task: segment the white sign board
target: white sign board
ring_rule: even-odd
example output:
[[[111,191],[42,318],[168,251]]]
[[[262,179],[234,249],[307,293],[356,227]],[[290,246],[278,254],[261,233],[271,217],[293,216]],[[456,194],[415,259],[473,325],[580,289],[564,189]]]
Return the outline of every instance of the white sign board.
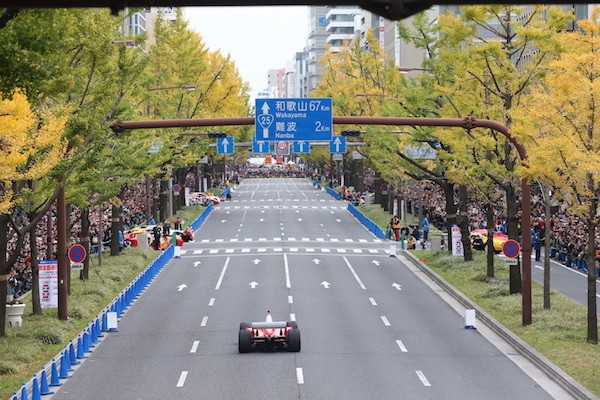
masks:
[[[451,229],[452,249],[452,255],[455,256],[464,256],[464,250],[463,245],[461,239],[461,234],[460,229],[457,225],[453,225]]]
[[[339,153],[333,153],[332,156],[334,161],[343,161],[343,154]]]
[[[82,263],[77,263],[71,262],[70,265],[72,270],[78,270],[80,271],[84,269],[84,264]]]
[[[428,146],[405,146],[404,151],[407,157],[413,159],[436,160],[436,151],[432,147]]]
[[[39,287],[41,307],[44,308],[53,308],[58,307],[58,264],[57,260],[41,260],[38,267],[39,271]]]

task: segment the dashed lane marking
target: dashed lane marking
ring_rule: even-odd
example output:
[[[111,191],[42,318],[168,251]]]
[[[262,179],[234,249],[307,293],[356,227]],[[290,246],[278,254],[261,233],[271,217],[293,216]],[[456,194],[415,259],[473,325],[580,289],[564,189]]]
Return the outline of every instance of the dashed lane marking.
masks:
[[[369,300],[373,306],[377,306],[378,305],[374,298],[369,298]]]
[[[208,306],[213,306],[215,302],[215,298],[211,298],[209,302]]]
[[[346,263],[346,264],[352,273],[356,280],[359,284],[361,288],[361,289],[366,290],[366,288],[365,286],[356,272],[351,265],[346,257],[344,256],[343,258]]]
[[[385,326],[389,326],[391,325],[386,316],[381,316],[381,318]]]
[[[190,351],[191,354],[196,353],[200,342],[198,341],[194,341],[192,347]]]
[[[182,371],[178,381],[177,383],[177,387],[183,387],[188,374],[188,371]]]
[[[303,368],[296,368],[296,370],[297,380],[298,384],[304,384]]]
[[[407,349],[401,340],[396,340],[396,342],[398,346],[402,352],[407,352]]]
[[[230,260],[230,257],[228,257],[222,270],[219,278],[217,283],[215,287],[215,290],[219,290],[219,289],[221,285]]]
[[[209,316],[204,316],[201,322],[201,327],[205,327],[207,325],[208,317]]]
[[[423,385],[428,387],[431,386],[431,385],[425,376],[422,371],[418,370],[415,371],[417,375],[423,384]]]

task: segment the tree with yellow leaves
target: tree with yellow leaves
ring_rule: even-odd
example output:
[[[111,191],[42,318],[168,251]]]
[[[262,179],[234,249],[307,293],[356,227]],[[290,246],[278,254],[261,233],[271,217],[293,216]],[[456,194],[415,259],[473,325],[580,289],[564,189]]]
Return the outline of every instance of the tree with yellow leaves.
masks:
[[[568,203],[571,212],[585,219],[587,227],[587,244],[585,252],[588,269],[588,319],[587,342],[598,344],[595,257],[596,231],[600,215],[598,211],[600,188],[600,123],[600,23],[600,8],[595,8],[590,19],[578,22],[580,30],[563,33],[557,38],[564,51],[559,58],[551,64],[550,70],[542,83],[533,90],[519,110],[513,132],[524,142],[529,154],[529,159],[523,172],[530,180],[537,179],[559,189],[561,197]]]
[[[28,225],[20,230],[14,220],[18,207],[31,200],[32,192],[27,183],[41,179],[60,162],[66,150],[66,146],[62,136],[67,117],[54,115],[44,110],[38,116],[33,112],[23,91],[16,90],[12,97],[0,100],[0,157],[3,161],[0,165],[0,299],[5,299],[7,294],[7,280],[12,267],[20,253],[24,235],[37,221],[30,221]],[[5,301],[0,301],[0,337],[5,336]],[[17,235],[16,248],[7,256],[9,238]],[[47,206],[51,203],[49,199],[45,202]]]

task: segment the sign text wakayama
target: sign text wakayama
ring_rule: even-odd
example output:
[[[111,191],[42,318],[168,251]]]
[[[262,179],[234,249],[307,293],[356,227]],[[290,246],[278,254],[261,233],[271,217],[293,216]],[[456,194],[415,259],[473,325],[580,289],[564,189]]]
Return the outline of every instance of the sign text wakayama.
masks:
[[[333,129],[332,104],[332,98],[276,98],[270,99],[262,98],[255,101],[256,113],[255,124],[257,141],[292,141],[331,140]]]

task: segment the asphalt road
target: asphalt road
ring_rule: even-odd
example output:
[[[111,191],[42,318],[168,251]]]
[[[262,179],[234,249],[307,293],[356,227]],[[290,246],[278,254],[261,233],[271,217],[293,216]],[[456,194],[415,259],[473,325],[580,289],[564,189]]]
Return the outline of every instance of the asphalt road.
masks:
[[[119,332],[109,334],[52,398],[57,399],[455,399],[541,399],[562,398],[546,391],[544,383],[531,377],[479,331],[464,329],[465,319],[399,259],[388,256],[389,245],[375,238],[345,210],[347,205],[314,188],[306,179],[252,179],[244,181],[233,194],[233,201],[219,205],[196,234],[195,241],[184,245],[181,258],[171,261],[119,322]],[[302,352],[238,354],[237,341],[239,322],[263,321],[268,309],[276,320],[297,320],[302,336]]]

